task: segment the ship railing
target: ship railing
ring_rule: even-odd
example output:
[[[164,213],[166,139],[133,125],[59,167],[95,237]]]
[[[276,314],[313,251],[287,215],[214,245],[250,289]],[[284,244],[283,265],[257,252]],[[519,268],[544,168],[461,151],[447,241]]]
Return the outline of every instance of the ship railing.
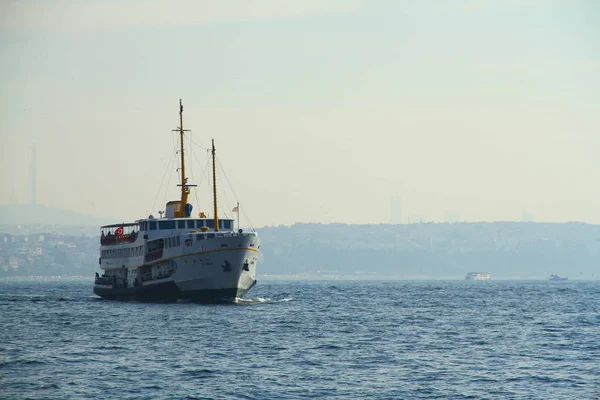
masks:
[[[145,262],[150,262],[155,261],[163,257],[163,250],[161,249],[158,250],[152,251],[147,253],[145,256]]]
[[[104,276],[102,277],[96,277],[95,280],[95,284],[104,285],[112,285],[114,282],[114,277],[108,276]]]
[[[153,276],[151,272],[145,273],[142,276],[141,281],[144,282],[163,279],[171,277],[174,273],[176,271],[172,270],[170,271],[164,271],[160,272]]]
[[[150,281],[154,278],[152,278],[152,273],[150,272],[148,272],[143,274],[141,279],[143,283],[144,282],[146,281]]]
[[[210,237],[212,238],[217,237],[224,237],[245,236],[253,236],[253,237],[257,236],[257,232],[242,232],[242,233],[231,231],[209,231],[205,232],[191,231],[190,234],[215,235]]]
[[[133,232],[128,234],[118,235],[111,234],[103,236],[102,235],[100,239],[101,245],[114,245],[128,243],[132,243],[137,240],[138,232]]]
[[[257,233],[255,232],[243,232],[241,233],[236,233],[237,235],[242,236],[257,236]]]

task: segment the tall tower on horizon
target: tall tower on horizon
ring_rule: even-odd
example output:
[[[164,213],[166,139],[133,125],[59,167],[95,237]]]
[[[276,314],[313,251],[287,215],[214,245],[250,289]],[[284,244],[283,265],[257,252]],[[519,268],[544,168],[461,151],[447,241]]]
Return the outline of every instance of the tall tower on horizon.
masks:
[[[37,166],[36,153],[36,146],[34,143],[31,147],[31,167],[30,176],[31,180],[30,185],[31,205],[37,205],[36,190],[37,190],[36,185],[36,170]]]
[[[533,222],[534,220],[534,215],[526,210],[524,209],[523,209],[521,214],[521,218],[520,221],[523,222]]]
[[[390,199],[390,224],[401,224],[403,223],[402,218],[402,202],[400,197],[398,196],[392,196]]]

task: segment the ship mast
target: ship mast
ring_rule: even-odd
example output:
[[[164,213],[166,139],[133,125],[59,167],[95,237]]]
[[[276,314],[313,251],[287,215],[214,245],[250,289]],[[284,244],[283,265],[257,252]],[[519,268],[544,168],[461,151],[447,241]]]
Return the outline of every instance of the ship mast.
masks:
[[[215,150],[214,139],[212,139],[212,158],[213,180],[213,191],[214,213],[214,219],[215,231],[219,231],[219,223],[217,211],[217,196],[216,177],[215,154]]]
[[[177,186],[181,186],[181,194],[180,203],[178,208],[175,212],[175,217],[185,217],[185,207],[188,201],[188,196],[190,193],[189,187],[194,185],[187,185],[187,178],[185,175],[185,163],[184,140],[184,132],[189,132],[189,130],[183,129],[183,108],[182,101],[180,98],[180,112],[179,110],[180,122],[178,130],[172,130],[175,132],[179,132],[180,137],[180,141],[181,175],[181,184]]]

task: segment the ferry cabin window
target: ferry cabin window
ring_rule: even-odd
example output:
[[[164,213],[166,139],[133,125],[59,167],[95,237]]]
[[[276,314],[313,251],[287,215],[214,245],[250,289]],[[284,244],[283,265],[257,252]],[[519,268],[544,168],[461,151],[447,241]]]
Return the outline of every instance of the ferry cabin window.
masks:
[[[205,221],[203,220],[196,220],[197,226],[195,227],[200,228],[204,226],[205,226]]]
[[[207,238],[211,239],[209,238],[215,238],[215,234],[213,233],[209,234],[207,234]]]
[[[221,220],[220,219],[219,224],[220,229],[225,230],[231,230],[232,228],[232,221],[230,220]]]
[[[163,230],[169,230],[175,229],[175,221],[160,221],[159,224],[160,229]]]
[[[214,229],[214,220],[206,220],[205,223],[206,221],[206,226],[210,229]]]
[[[178,227],[178,229],[185,229],[185,221],[183,220],[179,220],[177,221]]]
[[[150,230],[156,230],[157,228],[157,221],[150,221],[149,224]]]
[[[196,240],[203,240],[207,237],[205,235],[201,234],[197,234],[196,236]]]
[[[195,220],[187,220],[187,228],[190,229],[194,229],[195,227]]]
[[[164,241],[163,239],[159,239],[147,243],[148,248],[148,252],[150,252],[162,249],[164,248]]]
[[[178,247],[179,245],[180,247],[180,238],[181,237],[177,236],[177,243],[176,241]]]

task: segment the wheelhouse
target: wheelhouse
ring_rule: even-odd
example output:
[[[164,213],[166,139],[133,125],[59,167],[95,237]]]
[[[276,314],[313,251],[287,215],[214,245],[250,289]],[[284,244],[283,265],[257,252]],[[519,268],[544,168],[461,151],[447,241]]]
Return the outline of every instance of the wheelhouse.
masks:
[[[126,243],[134,243],[141,228],[137,222],[135,223],[125,223],[102,226],[101,229],[101,233],[100,237],[101,241],[101,245],[112,245]]]
[[[143,231],[172,230],[192,230],[215,231],[215,223],[214,219],[195,219],[185,218],[183,219],[166,219],[146,220],[139,222],[140,230]],[[233,230],[234,226],[234,219],[220,219],[218,222],[219,225],[218,230],[229,231]]]

